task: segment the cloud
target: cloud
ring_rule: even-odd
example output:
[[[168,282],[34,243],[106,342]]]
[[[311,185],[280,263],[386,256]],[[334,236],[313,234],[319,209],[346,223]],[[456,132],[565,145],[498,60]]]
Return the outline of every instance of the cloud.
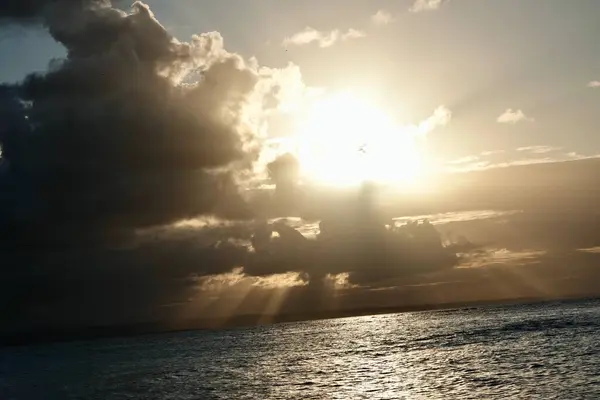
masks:
[[[4,2],[0,7],[0,22],[11,23],[31,23],[40,22],[43,16],[43,13],[46,7],[50,5],[51,1],[47,0],[24,0],[20,1],[14,1]],[[100,4],[102,2],[98,1],[96,3]]]
[[[487,150],[489,151],[484,151],[479,154],[482,156],[486,156],[497,155],[505,153],[505,150]]]
[[[600,246],[596,246],[594,247],[582,249],[577,249],[577,251],[588,253],[600,254]]]
[[[542,164],[558,163],[568,161],[596,158],[600,157],[600,156],[583,156],[579,155],[575,157],[567,155],[566,157],[552,157],[530,158],[512,160],[494,163],[487,161],[481,161],[463,165],[459,168],[450,169],[455,172],[477,171],[501,168]]]
[[[503,211],[491,210],[471,210],[473,211],[452,212],[424,215],[420,215],[394,218],[393,220],[398,223],[415,222],[422,220],[428,220],[434,225],[442,225],[457,222],[476,221],[493,219],[497,219],[502,217],[511,216],[522,212],[518,210]]]
[[[351,284],[365,285],[391,277],[399,277],[413,274],[417,271],[431,271],[452,267],[454,260],[451,250],[443,248],[439,234],[431,224],[421,224],[413,223],[388,229],[373,220],[364,219],[365,225],[356,225],[335,216],[330,216],[320,223],[320,231],[318,239],[309,241],[288,225],[275,224],[266,231],[267,235],[261,239],[255,239],[253,243],[256,253],[247,260],[245,270],[247,274],[258,276],[269,275],[278,272],[295,272],[307,274],[311,282],[320,280],[328,274],[335,275],[347,273]],[[367,240],[387,237],[397,243],[395,250],[382,248],[383,242]],[[273,228],[280,234],[277,238],[270,237],[269,232]],[[347,247],[348,241],[354,243],[352,248]]]
[[[384,10],[378,10],[376,13],[371,16],[371,22],[375,24],[376,25],[381,25],[379,26],[387,25],[393,22],[394,20],[393,16],[388,11]]]
[[[284,39],[282,44],[285,46],[293,45],[300,46],[315,43],[322,48],[330,47],[339,42],[365,37],[366,33],[360,30],[350,29],[344,33],[339,30],[323,31],[319,31],[310,27],[306,27],[304,30]]]
[[[460,164],[471,163],[479,160],[479,157],[474,155],[470,155],[468,156],[462,157],[458,159],[450,161],[449,163],[452,164]]]
[[[270,237],[256,253],[249,246],[252,236],[260,227],[260,223],[251,221],[223,224],[213,221],[206,225],[189,223],[159,230],[151,229],[137,235],[132,246],[107,251],[103,249],[72,249],[67,252],[54,251],[35,256],[36,268],[29,268],[30,257],[24,252],[3,255],[4,274],[0,294],[0,309],[8,320],[55,322],[59,318],[78,318],[79,323],[98,323],[98,319],[112,322],[152,318],[152,311],[165,304],[182,304],[185,308],[188,303],[203,302],[213,296],[220,298],[239,295],[251,291],[256,295],[264,294],[271,290],[316,290],[320,292],[375,284],[390,277],[410,276],[420,271],[433,271],[452,267],[454,260],[451,252],[436,246],[423,242],[424,249],[405,250],[390,252],[357,241],[352,250],[339,253],[338,241],[316,243],[316,239],[296,241],[294,230],[279,227],[280,237]],[[42,303],[47,312],[41,315],[36,311]],[[335,235],[337,231],[333,225],[327,234]],[[84,309],[86,316],[76,317]],[[398,245],[404,243],[399,235]],[[421,230],[413,227],[418,236]],[[432,226],[429,233],[436,234]],[[202,315],[209,315],[211,311],[205,311]]]
[[[459,172],[480,171],[501,168],[542,164],[562,163],[569,161],[593,160],[600,157],[598,154],[585,155],[575,152],[559,153],[558,152],[563,149],[559,147],[547,146],[538,145],[540,146],[530,146],[517,148],[516,151],[520,153],[530,153],[524,158],[519,158],[498,160],[483,160],[467,157],[449,162],[449,167],[445,170],[453,172]],[[492,155],[505,153],[492,152]],[[557,153],[552,156],[547,153]],[[542,157],[536,157],[536,155],[545,155]]]
[[[253,285],[258,287],[270,289],[286,288],[295,287],[300,287],[305,286],[309,283],[305,280],[304,281],[302,274],[297,272],[286,272],[288,273],[274,274],[264,277],[258,277],[253,283]]]
[[[102,0],[47,2],[30,0],[26,8],[0,8],[3,23],[40,24],[68,50],[65,59],[53,61],[47,72],[30,74],[21,83],[0,86],[0,141],[3,167],[0,176],[0,254],[4,270],[0,312],[12,321],[97,323],[155,318],[157,307],[172,304],[188,304],[190,298],[208,299],[199,292],[245,288],[255,294],[283,289],[327,291],[334,287],[352,287],[384,279],[414,274],[415,265],[429,271],[453,266],[452,254],[442,250],[439,258],[430,259],[430,252],[405,252],[381,257],[378,249],[357,244],[353,254],[339,255],[335,246],[320,248],[293,228],[278,225],[279,239],[268,238],[276,258],[251,250],[252,234],[261,227],[260,206],[271,202],[245,188],[259,155],[269,116],[283,108],[294,108],[296,98],[306,90],[297,66],[280,69],[261,67],[258,62],[227,51],[219,32],[202,33],[183,43],[168,33],[145,4],[137,1],[128,13]],[[424,134],[450,121],[450,111],[442,106],[414,129]],[[279,184],[294,176],[294,163],[271,165],[271,178]],[[331,35],[333,41],[361,37],[362,33],[352,30]]]
[[[503,249],[489,249],[485,251],[469,254],[462,257],[459,268],[481,268],[496,265],[507,265],[505,264],[522,266],[540,263],[540,258],[548,252],[544,250],[540,250],[526,249],[522,251],[511,251],[505,248]]]
[[[376,240],[381,231],[367,218],[355,221],[358,209],[338,199],[315,213],[317,218],[328,221],[321,228],[329,238],[295,241],[293,233],[270,236],[265,245],[267,253],[256,253],[250,245],[252,235],[262,226],[260,221],[225,221],[210,217],[180,221],[170,225],[139,230],[131,246],[115,249],[73,248],[66,252],[56,250],[34,254],[28,250],[3,254],[3,279],[0,285],[0,310],[6,321],[69,322],[89,323],[180,318],[186,312],[195,317],[230,316],[252,313],[264,313],[268,304],[277,303],[268,313],[302,312],[305,316],[327,307],[360,308],[368,304],[379,306],[407,304],[401,287],[423,287],[432,282],[466,282],[450,291],[445,301],[462,300],[462,294],[472,294],[471,300],[482,300],[493,287],[476,280],[503,267],[502,282],[508,284],[508,271],[525,271],[505,268],[544,267],[535,277],[539,283],[571,273],[587,274],[586,269],[568,257],[549,264],[558,252],[590,248],[600,244],[598,217],[584,210],[593,210],[598,201],[597,191],[581,190],[594,181],[594,164],[563,163],[565,165],[550,164],[451,176],[444,178],[453,189],[436,208],[474,210],[473,205],[490,205],[507,211],[488,210],[408,216],[393,220],[398,226],[424,218],[430,218],[433,225],[420,232],[418,227],[398,229],[398,236],[390,235],[393,247]],[[402,198],[402,206],[393,210],[378,207],[374,221],[386,221],[385,216],[398,215],[410,205]],[[412,291],[404,294],[418,303],[442,302],[430,291],[423,289],[418,296]],[[295,218],[285,222],[289,227],[306,226],[306,230],[314,229],[315,222]],[[573,290],[582,290],[595,274],[585,275]],[[354,238],[348,236],[348,226],[361,226]],[[326,205],[322,196],[310,204]],[[462,236],[473,242],[451,241]],[[595,268],[598,260],[588,259],[587,263]],[[437,241],[452,244],[441,249]],[[390,297],[377,297],[380,289]],[[420,236],[414,243],[405,238]],[[510,290],[520,287],[511,281]],[[423,208],[422,199],[418,199],[419,209]],[[36,268],[28,267],[34,260]]]
[[[587,86],[590,88],[600,88],[600,81],[594,80],[595,81],[590,81]]]
[[[444,106],[440,106],[436,108],[431,116],[425,120],[419,123],[417,127],[418,132],[423,135],[427,134],[431,132],[437,128],[447,125],[450,121],[452,117],[452,113],[451,110]]]
[[[451,172],[463,172],[481,170],[492,168],[505,164],[505,161],[500,160],[505,157],[498,157],[505,154],[505,150],[489,150],[487,151],[483,151],[477,155],[470,155],[449,161],[444,169],[445,170]]]
[[[219,32],[201,33],[184,42],[169,35],[146,5],[137,1],[129,12],[121,10],[102,0],[29,0],[0,4],[0,24],[42,25],[68,51],[65,59],[53,61],[46,72],[32,74],[16,85],[0,85],[0,256],[3,274],[0,284],[0,312],[7,327],[172,320],[186,312],[193,316],[239,315],[254,312],[312,312],[328,307],[353,308],[369,305],[401,304],[418,298],[411,291],[402,298],[403,288],[422,290],[420,300],[440,299],[422,288],[429,282],[458,282],[464,279],[443,279],[447,275],[467,273],[457,270],[459,249],[471,255],[478,242],[493,242],[493,259],[507,264],[519,261],[505,252],[523,255],[531,249],[583,249],[598,246],[598,221],[592,212],[598,203],[594,160],[524,167],[527,173],[509,168],[444,176],[444,183],[453,189],[433,203],[406,196],[373,208],[368,191],[345,193],[307,187],[292,193],[302,217],[272,220],[274,193],[250,188],[269,117],[281,109],[295,109],[306,90],[298,67],[291,65],[283,69],[267,68],[227,50]],[[423,135],[449,123],[453,113],[442,105],[430,117],[410,128],[411,133]],[[296,164],[290,159],[270,165],[270,178],[280,186],[296,179]],[[451,224],[463,227],[470,242],[454,243],[447,232]],[[451,210],[483,209],[527,210],[523,213],[481,211],[458,215]],[[415,224],[414,210],[428,214],[433,224]],[[256,251],[252,244],[255,233],[264,231],[263,250]],[[563,159],[592,158],[578,153],[567,153]],[[392,287],[387,296],[379,298],[375,291]],[[277,236],[265,228],[266,224],[277,225]],[[482,286],[476,284],[467,288],[473,292]]]
[[[31,74],[20,84],[0,86],[0,110],[4,123],[0,130],[0,143],[3,149],[3,172],[0,179],[0,234],[5,246],[13,244],[109,239],[141,227],[164,224],[203,214],[212,214],[236,218],[250,218],[240,187],[242,179],[250,173],[258,155],[268,115],[304,88],[297,68],[268,69],[227,50],[218,31],[194,35],[187,44],[171,36],[156,19],[148,6],[136,1],[129,13],[115,8],[106,1],[83,1],[29,1],[28,5],[0,8],[5,22],[24,23],[39,20],[56,40],[67,48],[68,56],[63,60],[54,60],[48,72]]]
[[[413,4],[410,9],[411,12],[419,12],[432,11],[440,9],[443,4],[448,2],[450,0],[416,0]]]
[[[519,110],[514,110],[509,108],[502,114],[497,118],[497,122],[500,123],[515,124],[519,122],[528,121],[532,122],[535,120],[525,115],[525,114],[522,110],[518,109]]]
[[[536,154],[543,154],[558,151],[562,149],[560,147],[556,147],[544,145],[537,145],[533,146],[529,146],[516,148],[518,152],[528,152]]]
[[[300,274],[291,272],[257,277],[249,276],[244,273],[243,267],[236,267],[230,271],[217,274],[202,276],[197,279],[197,283],[199,291],[204,292],[212,292],[213,295],[223,291],[233,289],[234,291],[237,287],[247,285],[265,289],[278,289],[305,286],[309,283],[301,278]]]

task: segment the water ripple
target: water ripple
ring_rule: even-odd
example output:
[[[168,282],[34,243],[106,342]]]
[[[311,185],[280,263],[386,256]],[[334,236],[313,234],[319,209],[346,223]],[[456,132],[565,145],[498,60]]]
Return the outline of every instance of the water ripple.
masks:
[[[5,399],[369,399],[425,398],[430,399],[531,398],[564,399],[600,397],[600,302],[590,301],[581,303],[558,303],[542,306],[534,305],[373,316],[283,324],[217,332],[196,332],[91,342],[2,349],[0,353],[0,398]]]

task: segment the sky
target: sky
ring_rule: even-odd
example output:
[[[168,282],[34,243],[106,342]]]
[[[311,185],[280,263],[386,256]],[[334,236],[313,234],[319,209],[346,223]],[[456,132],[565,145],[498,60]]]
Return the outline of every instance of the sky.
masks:
[[[526,297],[586,295],[596,291],[598,245],[597,178],[599,140],[600,52],[597,42],[598,1],[437,0],[343,1],[161,1],[135,2],[99,0],[28,0],[0,5],[0,258],[4,272],[0,301],[9,329],[78,324],[122,323],[157,319],[168,322],[249,314],[314,313],[318,311]],[[426,217],[433,225],[400,225]],[[359,236],[339,236],[359,225]]]
[[[367,87],[388,111],[410,121],[422,119],[441,103],[454,112],[451,126],[432,139],[438,158],[455,159],[489,150],[513,150],[520,147],[543,145],[563,148],[565,153],[574,152],[590,155],[600,152],[600,143],[593,131],[600,118],[595,111],[599,93],[587,84],[600,79],[600,51],[596,39],[598,28],[594,18],[600,6],[594,0],[584,0],[571,4],[560,0],[528,1],[490,1],[464,0],[443,2],[429,10],[411,12],[411,1],[358,1],[298,4],[291,2],[263,1],[251,4],[243,1],[203,2],[184,0],[174,3],[148,2],[160,21],[176,37],[186,41],[194,33],[217,31],[224,37],[227,48],[246,57],[256,56],[262,66],[282,67],[291,61],[300,67],[305,82],[312,86],[342,88]],[[6,55],[0,68],[0,81],[20,80],[30,71],[43,71],[51,58],[64,55],[64,49],[41,30],[3,29],[0,51]],[[365,37],[342,41],[324,49],[315,43],[302,46],[282,46],[282,41],[307,27],[326,32],[356,30],[364,33]],[[500,124],[496,120],[509,108],[527,116],[519,122]],[[377,25],[370,18],[380,11],[391,19]]]

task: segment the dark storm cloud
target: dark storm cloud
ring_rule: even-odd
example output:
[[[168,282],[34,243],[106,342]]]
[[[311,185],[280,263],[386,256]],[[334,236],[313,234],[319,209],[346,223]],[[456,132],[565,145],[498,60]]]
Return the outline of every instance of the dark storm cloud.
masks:
[[[110,0],[4,0],[0,5],[0,21],[6,23],[43,23],[46,15],[48,11],[54,8],[64,7],[75,8],[105,8],[111,6]],[[122,0],[112,1],[112,3],[124,3]]]
[[[260,104],[260,89],[268,93],[267,86],[257,86],[264,77],[238,56],[224,51],[219,33],[196,35],[190,43],[180,43],[160,25],[146,5],[137,1],[129,14],[114,8],[107,1],[49,1],[5,6],[2,16],[19,20],[38,15],[55,38],[69,49],[68,59],[54,61],[46,73],[29,75],[21,84],[2,88],[3,117],[0,135],[4,162],[10,167],[0,176],[1,194],[0,225],[14,227],[9,236],[35,236],[36,241],[66,237],[70,241],[80,236],[109,235],[116,231],[166,223],[206,213],[214,213],[228,217],[244,218],[250,215],[237,191],[235,174],[251,165],[257,154],[253,145],[254,127],[247,123],[246,114],[250,96]],[[180,83],[188,74],[200,72],[202,79],[196,83]]]
[[[290,75],[283,70],[259,69],[254,60],[248,62],[223,48],[223,39],[217,31],[194,36],[188,44],[171,37],[144,3],[135,2],[130,12],[124,12],[101,0],[52,0],[0,3],[0,23],[36,24],[45,29],[68,50],[66,59],[52,60],[47,72],[28,75],[20,84],[0,86],[0,260],[3,276],[0,300],[3,316],[14,323],[28,321],[63,322],[140,318],[150,315],[161,305],[186,300],[197,285],[194,277],[222,273],[246,262],[248,249],[229,243],[233,237],[249,237],[245,224],[201,230],[183,238],[172,232],[152,242],[144,232],[203,215],[214,215],[226,219],[248,220],[253,214],[240,192],[240,177],[247,176],[258,156],[262,118],[276,106],[286,79],[299,79],[299,73]]]
[[[229,271],[244,261],[246,254],[245,249],[226,245],[208,246],[209,239],[199,231],[194,237],[177,240],[148,241],[131,248],[72,248],[68,251],[45,251],[41,257],[24,249],[5,256],[2,263],[3,273],[0,308],[4,320],[7,324],[22,322],[44,325],[58,323],[92,324],[102,322],[128,322],[158,319],[155,314],[163,305],[178,302],[186,302],[197,290],[197,284],[193,277]]]
[[[41,19],[44,10],[49,4],[57,2],[50,0],[4,0],[0,6],[0,21],[4,22],[25,23],[35,22],[36,19]]]
[[[153,318],[155,312],[166,304],[180,303],[191,307],[196,302],[206,301],[205,297],[228,294],[202,290],[207,281],[226,283],[232,277],[257,291],[269,290],[273,287],[299,286],[293,290],[321,296],[331,290],[330,276],[347,274],[347,284],[368,287],[378,287],[390,279],[402,279],[408,276],[451,268],[457,259],[450,252],[426,243],[417,243],[424,248],[392,248],[389,241],[383,246],[374,241],[365,243],[357,236],[350,244],[348,239],[305,240],[299,233],[278,223],[279,238],[270,242],[266,251],[253,252],[250,248],[250,239],[260,226],[260,222],[228,222],[209,226],[191,227],[152,228],[138,234],[131,246],[119,248],[72,248],[68,251],[46,251],[41,254],[32,253],[25,249],[13,252],[3,259],[3,277],[0,295],[0,310],[6,321],[50,324],[62,319],[90,323],[97,321],[123,321]],[[312,310],[306,297],[298,293],[300,303],[292,306],[307,311]],[[277,275],[289,273],[287,282],[278,283]],[[240,273],[231,275],[236,269]]]

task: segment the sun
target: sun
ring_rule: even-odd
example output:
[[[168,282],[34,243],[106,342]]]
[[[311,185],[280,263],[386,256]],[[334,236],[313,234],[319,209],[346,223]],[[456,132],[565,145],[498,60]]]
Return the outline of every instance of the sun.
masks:
[[[394,185],[416,184],[423,173],[423,160],[415,135],[398,125],[382,111],[368,102],[350,93],[339,93],[319,100],[312,105],[294,135],[296,154],[299,161],[302,176],[309,181],[334,186],[345,186],[358,185],[366,181]]]

